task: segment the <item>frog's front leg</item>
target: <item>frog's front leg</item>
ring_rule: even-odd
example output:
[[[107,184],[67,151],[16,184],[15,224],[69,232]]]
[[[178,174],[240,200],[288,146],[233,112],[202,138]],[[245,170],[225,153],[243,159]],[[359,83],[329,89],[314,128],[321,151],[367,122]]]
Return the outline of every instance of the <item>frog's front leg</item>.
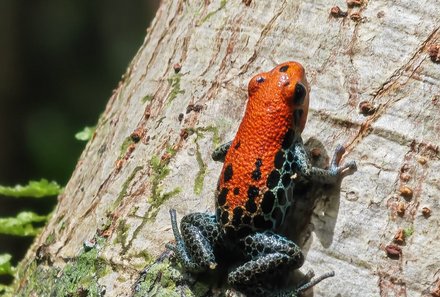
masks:
[[[216,148],[213,152],[211,156],[214,161],[224,162],[224,160],[229,149],[232,143],[232,141],[230,141],[228,142],[223,144]]]
[[[242,291],[250,296],[273,296],[273,289],[266,285],[266,280],[269,274],[284,267],[290,269],[300,268],[304,262],[304,258],[299,247],[293,242],[280,235],[268,231],[266,232],[250,234],[241,240],[243,245],[243,252],[249,260],[228,274],[228,282],[234,287]]]
[[[353,174],[357,169],[355,161],[351,161],[339,167],[340,160],[345,152],[345,148],[341,145],[338,145],[334,153],[329,169],[324,169],[311,166],[310,160],[305,150],[302,140],[301,140],[294,144],[293,150],[294,158],[293,162],[294,166],[302,177],[315,181],[327,184],[333,184],[344,177]]]
[[[214,246],[219,242],[222,233],[214,215],[210,215],[205,213],[194,213],[187,215],[182,218],[180,227],[182,234],[180,234],[176,218],[176,211],[171,208],[170,213],[172,227],[176,242],[176,245],[167,244],[167,248],[173,251],[185,270],[192,272],[200,272],[215,268],[217,264],[214,253]]]

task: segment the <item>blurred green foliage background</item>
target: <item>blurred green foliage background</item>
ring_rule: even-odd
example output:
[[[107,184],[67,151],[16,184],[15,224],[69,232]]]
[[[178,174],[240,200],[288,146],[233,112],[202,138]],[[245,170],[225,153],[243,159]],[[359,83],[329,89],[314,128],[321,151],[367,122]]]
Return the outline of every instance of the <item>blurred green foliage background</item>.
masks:
[[[160,0],[104,1],[74,0],[1,0],[0,5],[0,185],[26,184],[29,180],[50,179],[64,185],[68,180],[85,143],[75,139],[74,135],[85,126],[92,126],[96,124],[98,117],[129,63],[143,42],[147,28],[157,9]],[[0,217],[15,216],[20,210],[30,210],[43,214],[49,213],[56,203],[56,197],[43,200],[26,200],[0,197]],[[13,254],[16,262],[22,257],[33,239],[7,236],[0,236],[0,254],[4,252]]]

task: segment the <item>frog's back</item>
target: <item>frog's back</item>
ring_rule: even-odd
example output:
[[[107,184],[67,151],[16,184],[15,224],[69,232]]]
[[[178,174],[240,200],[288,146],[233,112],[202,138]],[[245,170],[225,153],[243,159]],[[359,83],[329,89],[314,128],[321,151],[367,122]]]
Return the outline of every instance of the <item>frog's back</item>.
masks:
[[[293,146],[296,140],[300,135],[306,121],[308,104],[307,84],[302,66],[294,62],[287,62],[278,66],[269,72],[259,74],[252,79],[249,84],[249,99],[244,117],[225,158],[216,193],[217,220],[228,230],[239,230],[244,234],[252,230],[270,230],[275,229],[281,225],[290,206],[291,202],[289,198],[293,184],[291,177],[294,164]]]

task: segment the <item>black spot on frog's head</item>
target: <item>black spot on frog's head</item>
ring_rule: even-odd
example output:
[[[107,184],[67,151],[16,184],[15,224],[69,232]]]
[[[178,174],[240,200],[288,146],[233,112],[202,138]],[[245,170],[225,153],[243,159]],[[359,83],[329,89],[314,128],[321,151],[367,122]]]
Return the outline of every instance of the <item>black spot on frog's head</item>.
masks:
[[[259,83],[263,83],[265,81],[264,77],[260,76],[259,75],[256,79],[256,82]]]
[[[307,94],[307,91],[305,86],[299,82],[298,82],[295,87],[293,102],[296,105],[302,105]]]
[[[248,85],[248,92],[249,96],[251,96],[256,93],[257,93],[259,89],[265,85],[266,77],[266,73],[261,73],[259,74],[258,74],[251,79]]]
[[[289,67],[288,65],[284,65],[279,68],[279,72],[287,72],[287,71]]]

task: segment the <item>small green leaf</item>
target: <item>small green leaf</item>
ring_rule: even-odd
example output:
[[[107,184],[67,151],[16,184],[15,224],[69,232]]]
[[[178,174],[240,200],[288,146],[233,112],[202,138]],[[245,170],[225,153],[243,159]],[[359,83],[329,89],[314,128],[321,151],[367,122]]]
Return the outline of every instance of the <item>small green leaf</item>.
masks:
[[[0,284],[0,293],[2,297],[7,297],[14,296],[13,293],[13,288],[11,286]]]
[[[3,234],[19,236],[34,236],[38,234],[41,228],[37,228],[33,226],[33,223],[45,222],[47,220],[47,216],[41,216],[32,212],[20,212],[16,217],[4,218],[0,218],[0,234]]]
[[[0,275],[13,275],[14,271],[14,269],[11,264],[10,261],[12,258],[13,257],[9,254],[0,254]],[[0,290],[2,289],[0,286]]]
[[[0,195],[12,197],[28,197],[39,198],[47,196],[53,196],[57,195],[61,192],[62,188],[54,181],[50,182],[44,178],[39,181],[29,181],[28,185],[25,186],[17,185],[14,187],[10,187],[0,186]]]
[[[85,126],[83,130],[75,134],[75,138],[80,141],[87,141],[91,139],[95,131],[96,127],[92,126],[94,127]]]

